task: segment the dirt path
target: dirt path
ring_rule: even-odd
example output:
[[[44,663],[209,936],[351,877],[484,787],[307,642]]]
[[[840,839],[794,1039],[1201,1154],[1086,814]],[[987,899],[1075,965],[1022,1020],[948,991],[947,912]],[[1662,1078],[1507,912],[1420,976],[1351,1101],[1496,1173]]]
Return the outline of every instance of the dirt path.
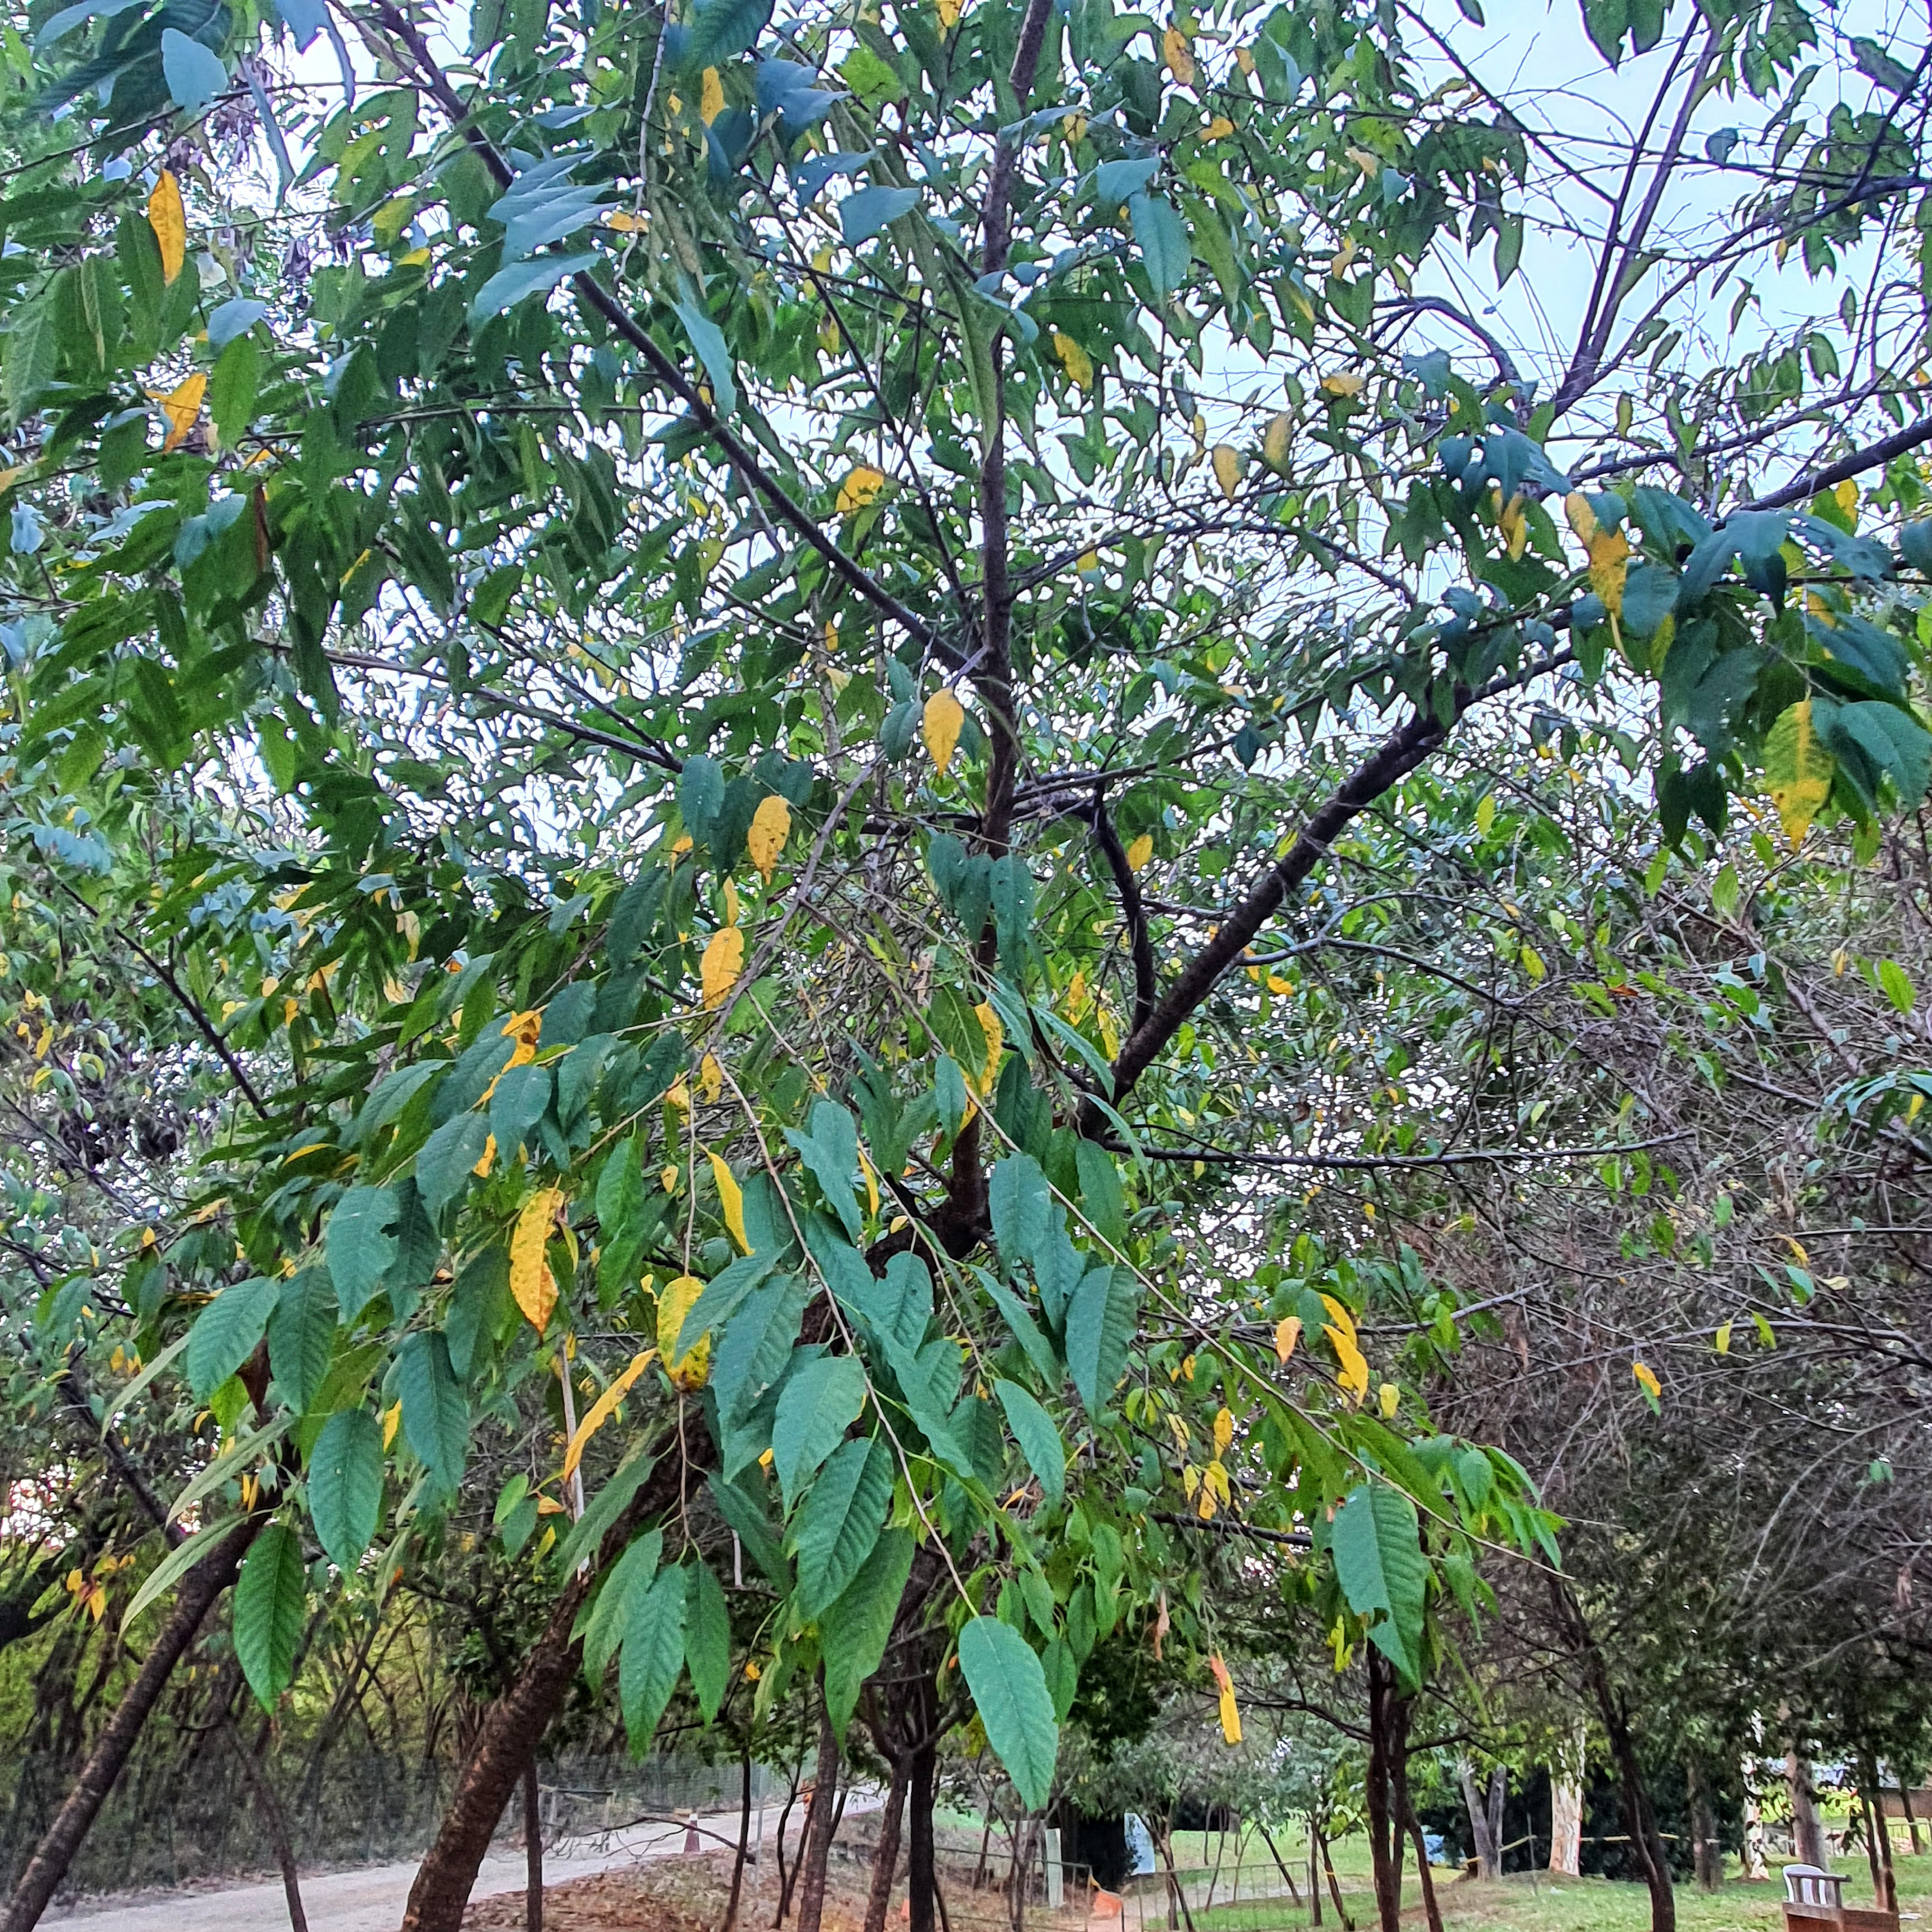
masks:
[[[84,1900],[70,1910],[48,1912],[43,1925],[73,1925],[78,1932],[277,1932],[288,1924],[284,1894],[279,1881],[147,1897],[138,1900]],[[396,1932],[416,1869],[414,1861],[316,1874],[302,1880],[303,1901],[310,1932]],[[682,1853],[687,1841],[683,1825],[645,1825],[598,1838],[560,1843],[545,1858],[546,1886]],[[471,1897],[478,1900],[524,1889],[524,1859],[519,1851],[490,1855],[480,1870]],[[702,1831],[734,1838],[739,1816],[736,1811],[700,1818]],[[850,1795],[848,1812],[873,1808],[878,1794],[858,1789]],[[779,1809],[772,1806],[763,1814],[766,1840],[778,1830]],[[707,1834],[700,1842],[715,1847],[718,1838]]]

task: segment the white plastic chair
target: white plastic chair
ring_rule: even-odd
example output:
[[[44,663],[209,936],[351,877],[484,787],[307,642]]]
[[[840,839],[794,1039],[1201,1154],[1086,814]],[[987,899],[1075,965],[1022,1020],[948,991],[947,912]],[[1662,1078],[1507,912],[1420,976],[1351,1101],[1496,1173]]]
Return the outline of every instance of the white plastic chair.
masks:
[[[1788,1903],[1816,1905],[1835,1912],[1842,1909],[1842,1879],[1838,1875],[1810,1864],[1796,1864],[1783,1867]]]

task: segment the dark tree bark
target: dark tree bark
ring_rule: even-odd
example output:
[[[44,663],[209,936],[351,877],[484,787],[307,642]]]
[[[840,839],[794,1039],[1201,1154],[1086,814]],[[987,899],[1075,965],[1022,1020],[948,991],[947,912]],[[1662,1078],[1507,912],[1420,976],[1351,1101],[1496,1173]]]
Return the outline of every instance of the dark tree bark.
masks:
[[[1298,1910],[1301,1903],[1299,1891],[1291,1869],[1286,1864],[1267,1828],[1263,1825],[1258,1828],[1272,1857],[1288,1888],[1292,1901]]]
[[[1875,1902],[1880,1909],[1897,1915],[1898,1903],[1888,1826],[1883,1814],[1882,1789],[1874,1753],[1861,1750],[1857,1757],[1861,1798],[1864,1808],[1868,1832],[1868,1848]]]
[[[542,1932],[544,1916],[544,1862],[540,1790],[537,1760],[533,1754],[526,1762],[523,1778],[524,1826],[526,1856],[526,1932]]]
[[[24,1868],[0,1922],[0,1932],[28,1932],[38,1924],[124,1766],[172,1673],[218,1599],[234,1582],[246,1552],[268,1519],[262,1512],[242,1518],[209,1555],[188,1572],[178,1586],[175,1603],[146,1660],[86,1760],[74,1786]]]
[[[753,1792],[752,1763],[748,1746],[741,1757],[741,1803],[740,1828],[730,1890],[722,1932],[736,1932],[742,1896],[742,1881],[748,1854]]]
[[[814,1792],[806,1841],[801,1850],[796,1932],[820,1932],[826,1883],[828,1861],[839,1816],[837,1793],[840,1766],[839,1744],[829,1708],[821,1712]]]
[[[1492,1880],[1502,1876],[1502,1815],[1507,1790],[1507,1771],[1499,1765],[1492,1769],[1486,1796],[1478,1786],[1474,1768],[1466,1758],[1460,1758],[1456,1766],[1471,1827],[1479,1880]]]
[[[1437,1898],[1420,1822],[1405,1796],[1408,1831],[1417,1857],[1420,1883],[1429,1932],[1444,1932],[1444,1923]]]
[[[1687,1760],[1685,1768],[1694,1844],[1694,1867],[1696,1883],[1706,1892],[1716,1891],[1722,1879],[1722,1854],[1718,1844],[1717,1822],[1702,1771],[1696,1759]]]
[[[784,1838],[792,1810],[797,1800],[800,1788],[795,1774],[778,1821],[775,1840],[778,1879],[778,1900],[772,1924],[772,1932],[782,1924],[790,1906],[793,1880],[788,1876]],[[808,1798],[808,1818],[810,1802]]]
[[[915,1748],[909,1773],[908,1834],[909,1849],[908,1894],[908,1932],[935,1932],[934,1831],[933,1814],[935,1797],[935,1746],[929,1739]]]
[[[225,1726],[246,1780],[254,1794],[267,1826],[282,1881],[292,1932],[308,1932],[301,1891],[298,1866],[284,1813],[254,1752],[248,1749],[231,1718]]]
[[[1372,1645],[1366,1653],[1370,1739],[1366,1797],[1372,1876],[1381,1932],[1400,1932],[1400,1807],[1396,1801],[1398,1778],[1394,1765],[1401,1750],[1397,1707],[1400,1702],[1394,1666]]]
[[[899,1852],[907,1792],[907,1779],[903,1762],[896,1760],[892,1763],[890,1781],[881,1818],[879,1840],[874,1855],[862,1932],[884,1932]]]
[[[1328,1842],[1324,1837],[1318,1838],[1322,1862],[1330,1895],[1344,1932],[1355,1932],[1354,1922],[1344,1904]]]
[[[1794,1850],[1798,1862],[1828,1869],[1829,1851],[1817,1802],[1817,1794],[1808,1751],[1794,1742],[1787,1749],[1786,1768],[1793,1816]]]

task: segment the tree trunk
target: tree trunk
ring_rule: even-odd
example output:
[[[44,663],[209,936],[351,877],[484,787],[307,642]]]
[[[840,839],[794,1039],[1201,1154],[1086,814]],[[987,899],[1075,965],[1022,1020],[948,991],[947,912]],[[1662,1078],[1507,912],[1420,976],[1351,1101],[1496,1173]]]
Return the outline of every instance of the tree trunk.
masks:
[[[1407,1806],[1408,1831],[1417,1857],[1419,1879],[1429,1932],[1444,1932],[1444,1924],[1436,1894],[1420,1822],[1411,1804]]]
[[[907,1795],[907,1778],[902,1760],[892,1761],[890,1781],[881,1817],[880,1835],[874,1858],[862,1932],[884,1932],[898,1857]]]
[[[1794,1855],[1796,1862],[1828,1869],[1829,1855],[1809,1756],[1794,1742],[1786,1750],[1786,1770],[1793,1818]]]
[[[1907,1826],[1912,1855],[1916,1856],[1921,1854],[1922,1849],[1917,1820],[1912,1808],[1910,1789],[1904,1776],[1900,1774],[1898,1781],[1903,1816]]]
[[[1477,1868],[1476,1876],[1481,1880],[1493,1880],[1501,1876],[1499,1834],[1491,1828],[1491,1809],[1479,1793],[1474,1766],[1466,1756],[1458,1756],[1456,1768],[1471,1828]],[[1492,1774],[1490,1789],[1493,1793],[1497,1778],[1507,1777],[1499,1766]]]
[[[143,1664],[110,1718],[64,1802],[22,1872],[0,1924],[0,1932],[28,1932],[37,1925],[116,1782],[178,1660],[194,1640],[212,1606],[235,1580],[247,1551],[269,1518],[266,1512],[244,1517],[208,1556],[189,1570],[178,1586],[175,1603]]]
[[[292,1932],[308,1932],[301,1892],[298,1865],[284,1811],[254,1754],[248,1750],[232,1718],[224,1724],[247,1780],[261,1809],[282,1880]]]
[[[753,1790],[752,1764],[748,1746],[741,1759],[741,1803],[740,1825],[729,1895],[722,1932],[736,1932],[748,1846]]]
[[[1586,1768],[1586,1726],[1580,1717],[1574,1728],[1572,1749],[1561,1765],[1551,1769],[1552,1822],[1548,1868],[1552,1873],[1580,1877],[1583,1802],[1583,1778]]]
[[[1288,1888],[1291,1900],[1298,1910],[1301,1903],[1299,1891],[1291,1870],[1286,1864],[1265,1826],[1257,1826],[1269,1851]]]
[[[1355,1932],[1354,1922],[1343,1903],[1328,1841],[1324,1837],[1319,1839],[1321,1858],[1330,1895],[1344,1932]]]
[[[1717,1822],[1701,1769],[1696,1759],[1686,1760],[1685,1768],[1694,1847],[1694,1865],[1696,1882],[1705,1892],[1715,1892],[1722,1880],[1722,1853],[1718,1841]]]
[[[1308,1874],[1311,1928],[1320,1928],[1322,1924],[1322,1895],[1321,1874],[1319,1866],[1319,1834],[1312,1814],[1309,1820]]]
[[[526,1932],[543,1932],[544,1910],[544,1864],[540,1789],[537,1760],[533,1754],[526,1762],[523,1777],[524,1822],[526,1856]]]
[[[933,1811],[935,1798],[935,1747],[929,1740],[915,1748],[910,1768],[908,1796],[909,1859],[908,1884],[908,1932],[935,1932],[934,1832]]]
[[[700,1430],[688,1444],[694,1454],[686,1458],[667,1452],[604,1535],[596,1563],[580,1565],[560,1594],[547,1624],[514,1679],[484,1713],[462,1768],[448,1808],[411,1887],[400,1932],[458,1932],[480,1864],[526,1765],[534,1756],[581,1663],[581,1646],[572,1628],[598,1573],[620,1552],[644,1517],[674,1503],[686,1471],[704,1456],[705,1440]]]
[[[1868,1844],[1874,1886],[1874,1902],[1879,1909],[1897,1915],[1898,1906],[1895,1875],[1892,1860],[1889,1827],[1883,1812],[1882,1792],[1874,1755],[1868,1751],[1861,1751],[1857,1756],[1861,1795],[1865,1805],[1868,1824]]]
[[[840,1762],[839,1745],[829,1709],[822,1710],[813,1799],[805,1844],[801,1850],[796,1932],[820,1932],[826,1884],[828,1860],[839,1816],[837,1796]]]
[[[791,1880],[788,1875],[784,1834],[792,1810],[800,1794],[800,1782],[796,1768],[792,1773],[790,1789],[777,1826],[775,1840],[778,1880],[778,1902],[772,1924],[773,1932],[783,1924],[791,1895]]]
[[[1372,1646],[1367,1650],[1368,1715],[1370,1742],[1366,1795],[1373,1881],[1380,1932],[1400,1932],[1400,1883],[1396,1838],[1401,1820],[1394,1800],[1397,1695],[1394,1666]]]

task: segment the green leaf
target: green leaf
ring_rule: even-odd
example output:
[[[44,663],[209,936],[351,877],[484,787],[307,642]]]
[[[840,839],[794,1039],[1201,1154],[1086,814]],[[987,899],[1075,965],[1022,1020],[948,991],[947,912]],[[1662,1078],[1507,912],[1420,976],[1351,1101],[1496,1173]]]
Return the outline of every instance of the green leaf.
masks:
[[[1043,1250],[1052,1228],[1052,1198],[1047,1178],[1037,1162],[1028,1154],[1017,1154],[998,1162],[992,1168],[988,1183],[988,1204],[996,1244],[1006,1271],[1010,1276],[1022,1259],[1030,1261]]]
[[[167,1554],[144,1580],[122,1616],[121,1630],[124,1640],[141,1613],[180,1581],[185,1574],[214,1552],[230,1532],[236,1528],[240,1519],[230,1515],[205,1526]]]
[[[272,1523],[260,1534],[245,1557],[234,1594],[233,1629],[236,1654],[247,1682],[265,1710],[272,1710],[292,1679],[295,1657],[302,1632],[306,1600],[306,1573],[298,1536],[286,1526]]]
[[[835,1450],[863,1408],[867,1387],[862,1365],[854,1356],[818,1356],[788,1378],[779,1396],[771,1439],[775,1469],[788,1514],[801,1486]]]
[[[260,352],[252,332],[237,335],[220,351],[210,378],[208,395],[210,411],[221,444],[232,450],[250,424],[254,415],[260,374]]]
[[[1163,198],[1142,193],[1130,196],[1128,204],[1134,238],[1157,297],[1163,301],[1183,285],[1188,273],[1192,254],[1185,226],[1178,212]]]
[[[463,1195],[484,1150],[490,1127],[482,1115],[466,1112],[453,1118],[435,1130],[417,1154],[414,1170],[418,1190],[425,1210],[434,1222],[440,1220],[445,1207]]]
[[[272,1373],[283,1398],[298,1413],[306,1412],[320,1389],[329,1366],[338,1321],[335,1292],[326,1268],[310,1265],[284,1283],[266,1325]]]
[[[854,1196],[854,1179],[858,1167],[858,1144],[856,1124],[848,1110],[831,1102],[820,1102],[812,1110],[810,1133],[786,1129],[785,1138],[798,1152],[818,1184],[822,1194],[854,1240],[860,1238],[864,1222]]]
[[[730,1682],[731,1630],[729,1612],[722,1586],[708,1564],[695,1559],[686,1566],[688,1580],[686,1611],[686,1653],[693,1689],[705,1724],[713,1722]]]
[[[1902,1014],[1911,1013],[1916,1004],[1916,991],[1910,976],[1896,961],[1888,958],[1878,962],[1874,970],[1880,988],[1896,1010]]]
[[[1030,1466],[1040,1479],[1044,1492],[1050,1500],[1058,1501],[1064,1493],[1065,1453],[1060,1435],[1046,1411],[1024,1388],[1004,1378],[995,1381],[994,1389],[1015,1436]]]
[[[661,1570],[648,1589],[634,1593],[629,1604],[620,1662],[620,1701],[631,1751],[640,1757],[649,1747],[684,1666],[687,1585],[680,1569]]]
[[[451,1368],[446,1339],[440,1332],[416,1330],[406,1336],[397,1355],[397,1384],[401,1401],[403,1430],[409,1444],[441,1487],[453,1495],[460,1486],[467,1454],[470,1420],[467,1403]]]
[[[719,65],[752,49],[772,16],[772,0],[701,0],[691,14],[681,44],[667,46],[669,55],[687,72]]]
[[[548,293],[564,280],[595,265],[598,258],[594,253],[565,256],[546,256],[518,261],[499,270],[486,281],[470,304],[470,318],[472,327],[539,292]]]
[[[1092,1140],[1082,1138],[1076,1143],[1076,1165],[1082,1206],[1088,1220],[1098,1234],[1117,1251],[1124,1250],[1127,1233],[1124,1197],[1114,1157]]]
[[[915,1545],[910,1534],[904,1530],[887,1528],[881,1535],[850,1583],[820,1617],[820,1650],[824,1662],[825,1700],[836,1731],[842,1738],[866,1681],[878,1668],[889,1642],[910,1572]]]
[[[1330,1526],[1329,1540],[1339,1583],[1352,1611],[1371,1621],[1369,1636],[1395,1664],[1407,1683],[1420,1684],[1420,1647],[1428,1576],[1428,1565],[1420,1547],[1418,1516],[1410,1498],[1382,1483],[1359,1486],[1349,1494]]]
[[[1066,1346],[1070,1372],[1089,1414],[1096,1413],[1106,1402],[1124,1372],[1127,1350],[1134,1330],[1138,1310],[1138,1286],[1133,1274],[1126,1268],[1089,1268],[1070,1298],[1066,1321]]]
[[[358,1408],[338,1411],[326,1422],[309,1457],[307,1490],[309,1512],[319,1540],[330,1559],[345,1575],[352,1574],[374,1538],[380,1516],[384,1478],[381,1426],[366,1410]]]
[[[555,1561],[560,1572],[574,1569],[580,1559],[595,1557],[605,1534],[629,1504],[654,1468],[654,1459],[640,1448],[633,1450],[597,1493],[559,1547]]]
[[[797,1563],[799,1606],[808,1618],[815,1618],[843,1592],[876,1544],[893,1484],[892,1454],[880,1441],[869,1438],[847,1441],[834,1453],[807,1492],[796,1518],[788,1546]]]
[[[1028,1809],[1042,1809],[1050,1798],[1060,1738],[1054,1706],[1039,1656],[1016,1631],[993,1618],[980,1615],[968,1622],[958,1634],[958,1655],[962,1670],[992,1746]]]
[[[733,358],[722,331],[695,301],[688,300],[674,304],[674,308],[710,380],[716,411],[722,417],[735,414],[738,406]]]
[[[860,188],[848,196],[838,207],[843,238],[848,247],[856,247],[877,236],[886,226],[911,212],[922,198],[918,188],[874,185]]]
[[[400,1203],[393,1188],[358,1186],[349,1190],[336,1204],[328,1223],[325,1244],[327,1266],[339,1300],[343,1324],[352,1326],[362,1310],[381,1289],[383,1277],[396,1258],[398,1244],[393,1230],[400,1216]]]
[[[780,1540],[759,1504],[736,1483],[726,1481],[714,1471],[707,1480],[721,1514],[755,1564],[784,1593],[788,1594],[793,1586],[793,1574]]]
[[[586,1680],[593,1690],[598,1688],[610,1658],[622,1640],[633,1597],[649,1588],[662,1562],[662,1529],[655,1527],[635,1539],[614,1564],[592,1601],[584,1625],[584,1670]]]
[[[190,1388],[202,1402],[247,1361],[262,1339],[271,1312],[279,1299],[282,1285],[272,1280],[256,1278],[228,1286],[200,1313],[190,1332],[185,1364]]]
[[[784,1370],[810,1292],[801,1277],[782,1274],[751,1292],[718,1340],[711,1380],[721,1418],[736,1420],[747,1414],[769,1384]],[[680,1336],[696,1334],[688,1316]],[[692,1346],[688,1340],[680,1340],[680,1351]]]

